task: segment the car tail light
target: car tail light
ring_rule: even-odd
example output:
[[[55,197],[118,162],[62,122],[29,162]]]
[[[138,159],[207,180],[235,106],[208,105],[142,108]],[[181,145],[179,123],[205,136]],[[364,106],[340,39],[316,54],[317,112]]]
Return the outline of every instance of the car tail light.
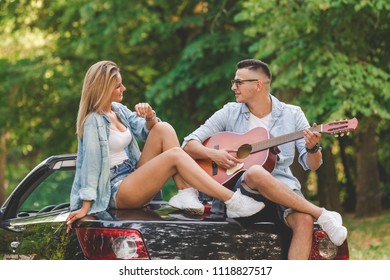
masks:
[[[310,257],[311,260],[345,260],[349,259],[349,253],[347,241],[344,242],[341,246],[337,246],[332,243],[329,239],[326,233],[322,230],[314,231],[313,242]]]
[[[145,245],[141,235],[137,230],[119,229],[82,228],[76,228],[77,235],[83,251],[87,258],[95,260],[130,259],[150,259]]]

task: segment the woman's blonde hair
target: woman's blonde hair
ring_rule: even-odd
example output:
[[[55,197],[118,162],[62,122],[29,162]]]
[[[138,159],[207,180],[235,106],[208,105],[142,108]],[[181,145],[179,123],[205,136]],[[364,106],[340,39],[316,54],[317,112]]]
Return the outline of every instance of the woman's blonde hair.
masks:
[[[103,114],[104,106],[107,105],[110,100],[112,91],[114,90],[118,82],[119,67],[113,61],[100,61],[90,67],[85,76],[82,90],[77,119],[76,133],[79,137],[83,137],[83,127],[86,119],[89,113],[94,112],[101,114]]]

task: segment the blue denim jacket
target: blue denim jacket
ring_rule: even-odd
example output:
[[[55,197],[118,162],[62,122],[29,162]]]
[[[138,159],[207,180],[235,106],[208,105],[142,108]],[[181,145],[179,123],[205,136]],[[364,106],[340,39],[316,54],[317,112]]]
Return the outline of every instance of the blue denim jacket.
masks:
[[[70,209],[73,210],[81,208],[83,200],[92,201],[91,207],[88,213],[93,213],[106,210],[109,204],[111,192],[110,183],[109,150],[108,144],[110,120],[106,115],[101,115],[97,113],[90,113],[87,117],[84,126],[83,138],[78,137],[78,147],[75,178],[73,184],[70,197]],[[141,153],[136,140],[145,140],[149,132],[146,126],[144,118],[139,117],[125,106],[119,103],[112,103],[112,109],[118,116],[121,121],[131,132],[133,136],[131,142],[127,148],[126,151],[132,165],[136,166]]]
[[[246,133],[249,129],[249,122],[250,112],[246,104],[233,102],[227,104],[221,109],[213,114],[206,122],[191,134],[184,138],[183,147],[191,140],[197,140],[203,143],[209,137],[218,132],[228,131],[238,133]],[[274,137],[306,129],[310,126],[303,112],[300,107],[284,103],[280,101],[275,97],[270,95],[272,102],[272,107],[271,118],[268,129],[269,133]],[[307,154],[305,147],[305,140],[302,138],[295,141],[283,144],[278,146],[280,150],[275,168],[272,173],[277,178],[285,183],[292,189],[301,189],[300,183],[293,175],[289,167],[293,162],[295,154],[295,146],[299,154],[298,160],[305,170],[309,169],[306,162]]]

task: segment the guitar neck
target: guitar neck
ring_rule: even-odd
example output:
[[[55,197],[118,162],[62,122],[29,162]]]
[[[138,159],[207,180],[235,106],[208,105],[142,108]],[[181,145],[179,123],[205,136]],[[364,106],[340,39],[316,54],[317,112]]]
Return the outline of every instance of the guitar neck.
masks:
[[[295,132],[276,137],[263,141],[251,144],[252,148],[251,153],[253,153],[268,149],[272,147],[278,146],[278,145],[286,143],[291,142],[304,137],[303,130]],[[312,131],[322,132],[322,126],[324,125],[319,125],[319,126],[308,128]]]

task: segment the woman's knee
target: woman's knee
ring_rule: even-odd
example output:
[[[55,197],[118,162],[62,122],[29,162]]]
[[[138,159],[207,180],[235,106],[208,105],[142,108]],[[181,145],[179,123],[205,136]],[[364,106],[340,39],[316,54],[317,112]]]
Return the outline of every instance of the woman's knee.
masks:
[[[176,132],[172,125],[167,122],[159,122],[154,125],[152,130],[150,131],[160,132],[158,133],[165,132],[172,133],[176,134]]]
[[[170,157],[170,158],[172,161],[181,159],[185,159],[187,156],[187,155],[182,148],[178,147],[174,147],[164,152]]]

